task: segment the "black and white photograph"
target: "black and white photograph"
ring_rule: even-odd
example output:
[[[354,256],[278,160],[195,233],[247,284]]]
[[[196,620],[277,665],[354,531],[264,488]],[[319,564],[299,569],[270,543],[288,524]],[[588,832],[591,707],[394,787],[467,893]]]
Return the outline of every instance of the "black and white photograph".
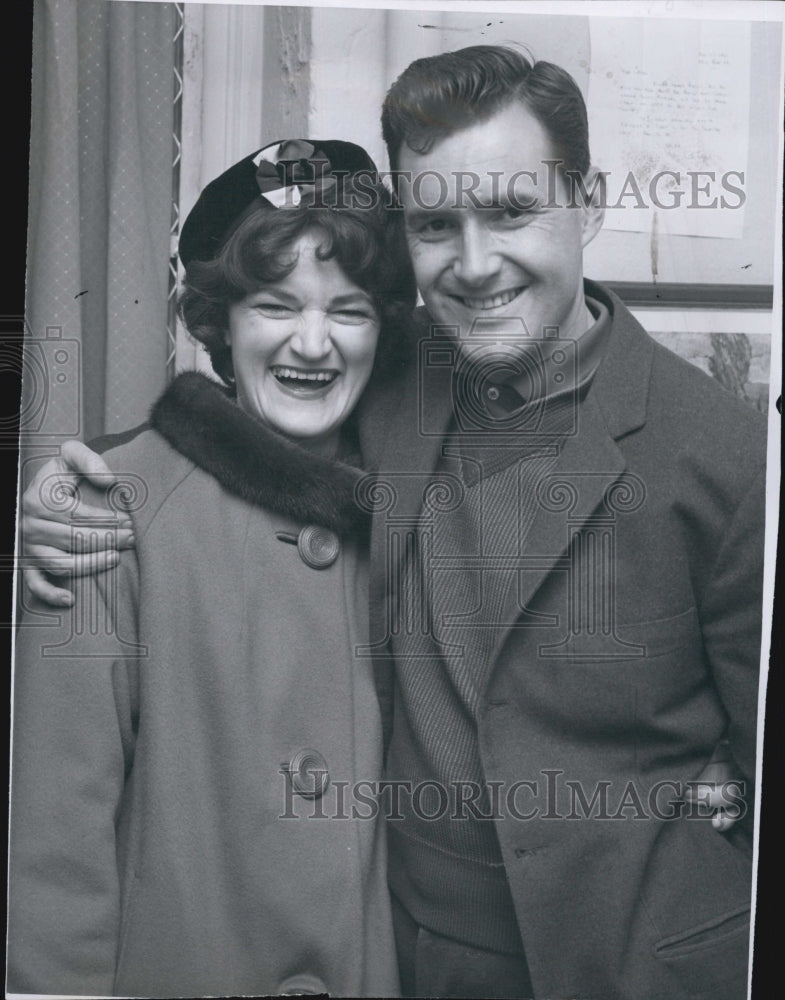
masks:
[[[19,408],[1,429],[4,452],[19,457],[12,601],[2,610],[11,640],[6,997],[360,997],[549,1000],[760,1000],[777,994],[758,957],[773,943],[770,870],[783,794],[769,740],[781,723],[772,645],[779,510],[782,323],[783,5],[764,1],[500,2],[33,0],[24,315],[4,317],[3,366],[13,357],[21,385]]]

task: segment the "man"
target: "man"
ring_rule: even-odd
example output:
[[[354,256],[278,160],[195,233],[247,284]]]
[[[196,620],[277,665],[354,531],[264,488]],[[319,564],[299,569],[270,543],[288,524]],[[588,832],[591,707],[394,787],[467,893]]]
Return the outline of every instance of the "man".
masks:
[[[650,1000],[681,997],[741,998],[746,988],[751,849],[741,825],[724,837],[694,818],[689,790],[726,734],[749,793],[754,772],[763,548],[764,422],[705,376],[651,341],[617,297],[583,278],[582,251],[602,225],[601,189],[590,160],[584,99],[568,73],[504,48],[480,46],[417,61],[395,82],[384,104],[383,127],[405,214],[411,256],[425,308],[411,365],[368,402],[360,430],[365,463],[380,471],[367,503],[374,511],[370,586],[372,639],[380,696],[389,709],[390,873],[404,991],[411,995]]]

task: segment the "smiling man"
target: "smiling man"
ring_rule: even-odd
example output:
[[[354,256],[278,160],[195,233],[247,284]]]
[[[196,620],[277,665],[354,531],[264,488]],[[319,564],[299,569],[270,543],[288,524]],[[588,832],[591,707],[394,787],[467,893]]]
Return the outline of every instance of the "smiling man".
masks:
[[[388,693],[395,707],[386,767],[391,786],[404,790],[390,816],[390,882],[397,908],[397,937],[404,990],[413,995],[651,1000],[702,995],[730,1000],[746,995],[751,850],[743,829],[723,838],[684,808],[690,788],[726,731],[749,793],[754,772],[761,623],[765,422],[706,376],[654,343],[613,293],[583,278],[583,250],[602,227],[601,188],[590,159],[585,103],[573,79],[560,68],[500,47],[474,47],[414,62],[389,90],[381,119],[403,206],[410,252],[423,302],[418,360],[398,384],[372,400],[364,451],[389,485],[390,505],[374,522],[371,591],[372,634],[395,662]]]
[[[590,159],[585,104],[576,84],[564,70],[501,47],[480,46],[414,62],[388,93],[381,120],[405,215],[408,244],[423,302],[411,361],[394,380],[367,393],[359,429],[365,466],[379,470],[377,489],[367,491],[373,517],[370,580],[371,635],[380,699],[387,710],[390,871],[403,990],[409,995],[597,1000],[740,1000],[746,991],[751,876],[750,815],[723,836],[692,806],[696,783],[726,738],[736,763],[748,803],[752,801],[761,628],[766,422],[706,376],[653,342],[614,294],[583,277],[583,251],[602,225],[601,191]]]
[[[565,209],[572,196],[563,171],[553,172],[559,156],[547,131],[525,104],[515,100],[491,116],[436,142],[427,152],[416,152],[406,144],[397,153],[397,167],[406,182],[398,185],[406,215],[411,257],[417,271],[420,291],[431,315],[443,323],[455,323],[467,331],[478,316],[522,316],[532,333],[547,325],[559,326],[562,336],[579,337],[592,324],[582,287],[582,251],[602,227],[602,210],[590,203],[579,211]],[[468,177],[474,182],[470,191],[463,181]]]

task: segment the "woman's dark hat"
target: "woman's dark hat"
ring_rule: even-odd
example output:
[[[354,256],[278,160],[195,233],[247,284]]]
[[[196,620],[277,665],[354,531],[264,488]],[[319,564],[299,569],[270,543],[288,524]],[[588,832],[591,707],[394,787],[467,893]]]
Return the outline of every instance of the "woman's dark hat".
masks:
[[[228,237],[245,217],[259,207],[282,208],[306,205],[325,207],[336,204],[349,175],[368,174],[378,184],[378,173],[375,164],[363,148],[353,143],[337,140],[326,141],[294,139],[273,143],[239,161],[205,187],[183,225],[179,240],[179,257],[184,267],[194,260],[211,260],[215,258]]]

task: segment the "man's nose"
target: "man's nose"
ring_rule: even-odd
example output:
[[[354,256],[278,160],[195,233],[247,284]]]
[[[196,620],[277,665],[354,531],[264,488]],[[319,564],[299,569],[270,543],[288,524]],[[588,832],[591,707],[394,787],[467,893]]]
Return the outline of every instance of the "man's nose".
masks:
[[[456,277],[465,285],[481,286],[499,271],[500,261],[494,243],[494,237],[479,220],[472,220],[462,231],[459,252],[453,268]]]
[[[290,344],[292,350],[304,359],[312,361],[323,359],[331,351],[330,326],[329,318],[324,313],[314,310],[307,310],[300,314],[297,330],[293,335]]]

